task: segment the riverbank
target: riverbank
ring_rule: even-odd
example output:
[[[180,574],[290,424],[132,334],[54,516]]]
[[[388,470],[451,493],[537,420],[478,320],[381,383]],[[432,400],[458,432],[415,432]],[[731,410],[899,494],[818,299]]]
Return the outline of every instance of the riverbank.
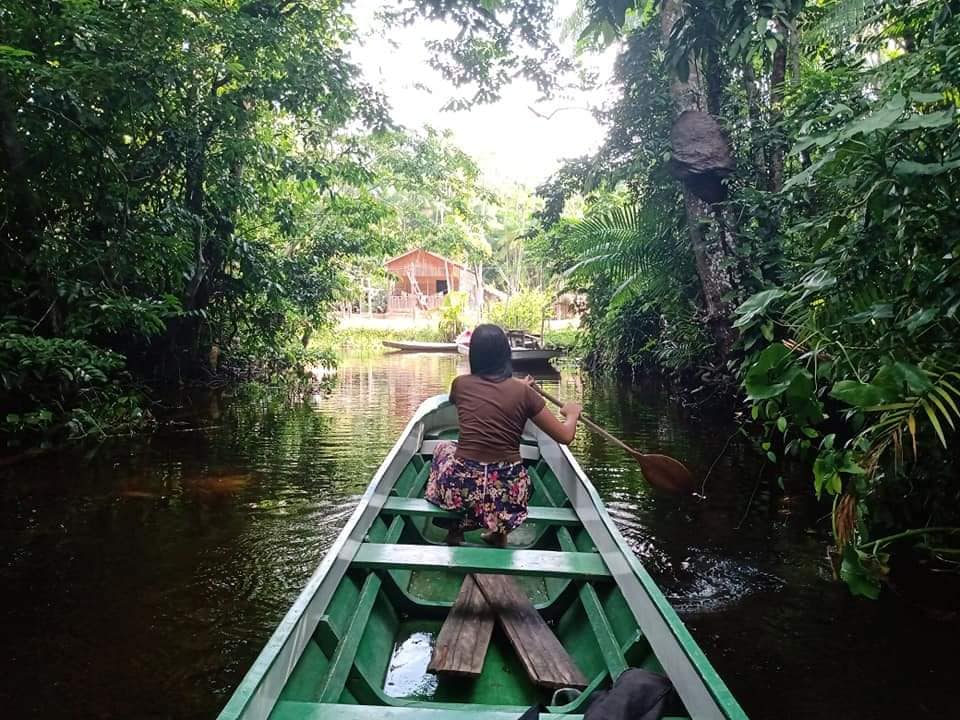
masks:
[[[435,319],[390,318],[383,316],[364,317],[356,315],[348,318],[342,318],[336,327],[319,334],[313,339],[311,347],[328,354],[344,353],[365,355],[390,351],[382,345],[383,341],[406,341],[439,342],[448,340],[439,330]],[[547,323],[544,342],[547,346],[561,349],[570,360],[577,361],[582,358],[584,333],[575,322],[566,320]]]

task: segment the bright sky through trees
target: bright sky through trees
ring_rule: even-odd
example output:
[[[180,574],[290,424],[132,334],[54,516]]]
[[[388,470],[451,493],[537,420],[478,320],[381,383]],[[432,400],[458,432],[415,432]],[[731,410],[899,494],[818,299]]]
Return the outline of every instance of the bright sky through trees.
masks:
[[[441,111],[442,106],[459,92],[429,65],[429,53],[423,45],[427,38],[451,37],[457,31],[438,23],[419,22],[410,27],[389,29],[386,34],[374,15],[383,5],[375,0],[358,0],[354,13],[362,38],[362,46],[352,50],[353,59],[361,65],[368,80],[388,96],[395,121],[412,128],[427,124],[452,130],[457,144],[475,158],[489,180],[498,185],[513,181],[533,186],[546,179],[567,158],[577,157],[595,151],[604,136],[603,128],[587,109],[602,104],[608,95],[603,85],[609,78],[616,47],[601,56],[589,55],[583,58],[584,65],[598,74],[600,85],[597,89],[537,104],[538,93],[532,84],[519,80],[506,88],[500,101],[459,112]],[[557,19],[570,16],[576,3],[563,0],[558,4]],[[548,120],[531,112],[531,106],[542,115],[549,116],[559,108],[575,108],[559,110]],[[572,52],[572,39],[562,44]],[[555,33],[559,41],[560,27]]]

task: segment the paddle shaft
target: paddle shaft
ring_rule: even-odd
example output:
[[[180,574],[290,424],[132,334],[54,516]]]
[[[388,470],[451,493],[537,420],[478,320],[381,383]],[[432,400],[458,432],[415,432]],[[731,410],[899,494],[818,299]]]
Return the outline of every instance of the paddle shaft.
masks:
[[[682,492],[691,493],[696,487],[696,482],[688,468],[675,459],[665,455],[641,453],[607,431],[590,418],[581,413],[577,419],[591,430],[607,439],[626,451],[637,461],[646,480],[653,487],[673,493]],[[552,403],[562,408],[562,403],[534,383],[532,386],[539,394]]]
[[[588,416],[582,412],[577,419],[582,423],[593,431],[599,434],[627,451],[636,455],[641,455],[643,454],[625,443],[599,425]],[[553,396],[534,383],[532,387],[543,397],[558,407],[562,407],[563,403],[557,398]]]

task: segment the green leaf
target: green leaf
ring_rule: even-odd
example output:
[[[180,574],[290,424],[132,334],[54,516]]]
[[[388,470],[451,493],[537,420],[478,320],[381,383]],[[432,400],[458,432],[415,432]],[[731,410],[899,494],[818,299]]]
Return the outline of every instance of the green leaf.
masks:
[[[739,316],[734,323],[734,327],[743,327],[748,325],[759,315],[764,313],[772,302],[786,295],[786,291],[779,288],[772,289],[763,291],[750,297],[735,310],[735,314]]]
[[[954,414],[960,417],[960,409],[946,389],[939,385],[935,387],[935,392],[942,397],[944,401],[948,404],[953,411]]]
[[[841,141],[849,139],[862,134],[870,134],[890,127],[902,116],[905,106],[905,98],[898,94],[889,101],[881,108],[857,119],[849,123],[837,137]]]
[[[853,459],[853,455],[849,452],[845,452],[842,457],[841,465],[839,467],[837,471],[853,475],[862,475],[866,474],[866,470],[858,463]]]
[[[817,269],[803,276],[802,285],[804,292],[803,298],[812,293],[820,292],[836,285],[837,281],[836,276],[824,269]],[[828,225],[842,224],[846,222],[846,218],[840,217],[834,217]]]
[[[778,416],[780,411],[779,406],[775,400],[768,400],[764,408],[766,417],[768,419],[772,419]]]
[[[853,595],[865,597],[876,600],[879,596],[881,587],[879,579],[863,565],[858,551],[851,544],[844,548],[840,572],[840,576],[847,585]]]
[[[796,378],[807,373],[795,361],[790,351],[781,344],[774,344],[765,349],[746,373],[744,381],[744,386],[748,394],[748,399],[757,400],[774,398],[784,393]]]
[[[919,103],[933,103],[942,101],[944,97],[943,93],[939,92],[933,93],[929,93],[917,91],[908,93],[911,101]]]
[[[887,319],[894,317],[894,309],[892,304],[888,303],[875,303],[866,310],[855,314],[846,318],[848,322],[856,324],[863,324],[874,320]]]
[[[841,380],[834,384],[829,394],[834,398],[859,408],[864,408],[883,404],[891,399],[882,387],[868,383],[864,383],[853,380]]]
[[[0,55],[5,55],[11,57],[33,57],[34,53],[30,51],[3,44],[0,44]]]
[[[926,308],[913,314],[904,321],[904,325],[908,331],[913,332],[933,321],[937,316],[939,312],[937,308]]]
[[[930,393],[926,399],[938,408],[952,429],[956,430],[956,427],[950,413],[939,397],[937,397],[936,393]]]
[[[933,385],[928,376],[922,369],[913,364],[900,361],[893,364],[893,372],[905,383],[910,391],[919,395],[928,393],[933,389]]]
[[[835,464],[836,454],[831,452],[821,454],[815,459],[813,468],[815,493],[818,499],[821,497],[822,491],[826,488],[833,488],[835,479],[839,483],[839,475]]]
[[[960,168],[960,159],[940,163],[921,163],[912,161],[902,160],[894,164],[893,171],[895,175],[904,176],[918,175],[923,176],[935,176],[955,169]]]
[[[795,187],[810,185],[813,178],[820,170],[829,165],[836,159],[836,150],[830,150],[810,166],[799,173],[789,178],[783,187],[783,191],[789,190]]]
[[[915,114],[900,122],[893,127],[898,130],[905,131],[924,128],[929,129],[937,128],[952,125],[955,121],[952,111],[944,111],[925,114]]]
[[[787,419],[782,416],[777,419],[777,427],[780,432],[785,432],[787,427]]]
[[[922,399],[921,404],[924,410],[944,448],[946,448],[947,444],[944,433],[936,413],[929,403],[926,399]]]

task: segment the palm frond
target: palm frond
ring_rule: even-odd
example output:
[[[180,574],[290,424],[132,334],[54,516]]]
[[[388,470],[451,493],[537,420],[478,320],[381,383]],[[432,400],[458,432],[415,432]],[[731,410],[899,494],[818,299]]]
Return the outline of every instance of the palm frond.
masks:
[[[926,392],[909,395],[898,402],[865,409],[881,413],[876,421],[869,425],[863,432],[864,437],[870,440],[872,449],[871,455],[878,457],[887,446],[898,445],[900,438],[909,432],[915,458],[918,450],[918,427],[924,420],[928,422],[944,448],[948,447],[945,429],[955,430],[960,419],[960,366],[946,370],[937,362],[925,371],[930,381],[930,388]]]
[[[676,275],[670,272],[677,262],[686,260],[686,249],[672,228],[663,221],[663,213],[645,204],[619,208],[585,219],[574,228],[574,243],[580,257],[566,273],[570,277],[585,278],[604,277],[617,284],[610,303],[615,306],[640,293],[648,292]]]
[[[867,26],[879,19],[885,10],[886,0],[836,0],[823,6],[820,11],[820,15],[806,32],[809,38],[836,43],[840,43],[860,33]]]

